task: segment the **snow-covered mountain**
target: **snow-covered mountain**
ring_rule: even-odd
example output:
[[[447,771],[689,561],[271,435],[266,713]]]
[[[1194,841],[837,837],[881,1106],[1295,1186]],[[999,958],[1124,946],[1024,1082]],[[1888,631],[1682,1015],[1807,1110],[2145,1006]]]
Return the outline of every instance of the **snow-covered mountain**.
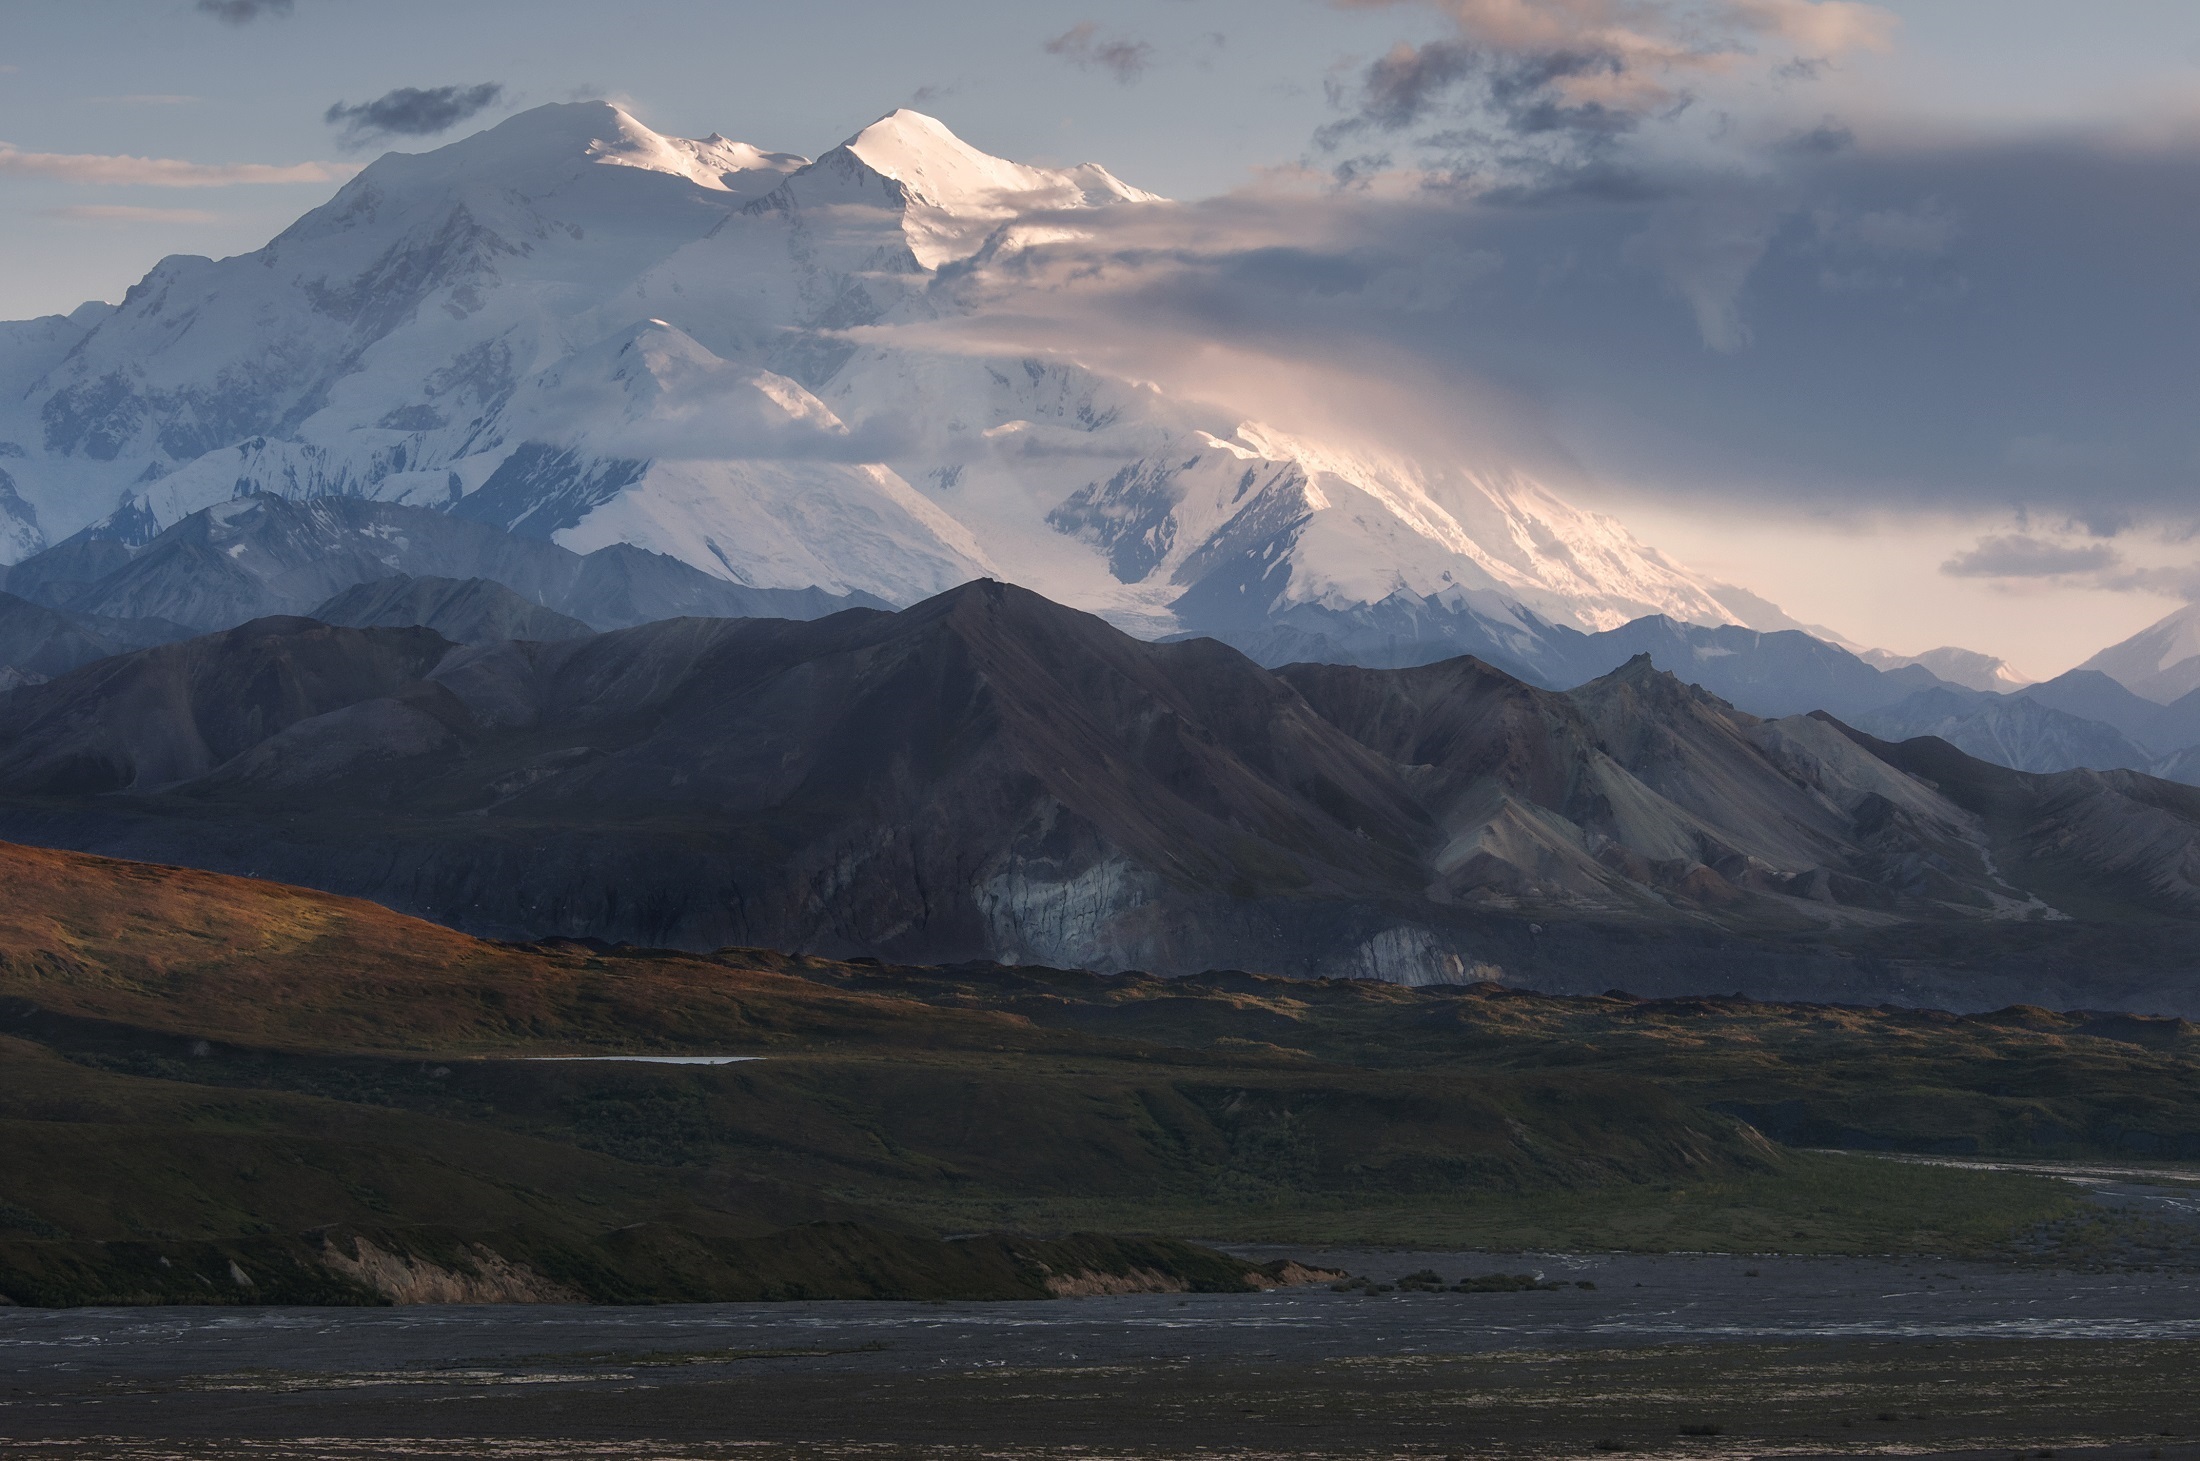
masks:
[[[1174,207],[1092,165],[1056,171],[979,153],[928,116],[896,111],[813,161],[736,142],[662,137],[608,103],[543,106],[427,155],[386,155],[258,252],[229,259],[168,258],[121,302],[0,328],[0,563],[83,532],[139,544],[196,511],[241,495],[352,496],[430,507],[586,553],[620,542],[666,554],[734,583],[914,601],[977,575],[1015,579],[1144,634],[1384,633],[1381,623],[1416,623],[1453,649],[1533,645],[1549,625],[1601,631],[1650,613],[1712,626],[1741,620],[1705,583],[1603,516],[1574,507],[1503,463],[1444,460],[1302,437],[1190,403],[1059,354],[975,353],[942,345],[938,325],[1001,306],[1002,291],[958,288],[1085,210]]]
[[[2019,770],[2047,773],[2079,768],[2153,771],[2160,759],[2110,725],[2065,712],[2030,698],[1944,687],[1924,690],[1893,705],[1854,717],[1855,727],[1889,741],[1903,741],[1922,736],[1935,736],[1979,759]]]
[[[2106,649],[2084,662],[2079,669],[2101,672],[2142,697],[2167,705],[2200,688],[2200,602],[2183,606],[2132,637]]]
[[[1877,649],[1864,650],[1859,657],[1883,671],[1914,666],[1923,667],[1941,680],[1982,692],[2005,693],[2021,689],[2032,682],[2001,658],[1954,646],[1942,646],[1914,656],[1904,656]]]

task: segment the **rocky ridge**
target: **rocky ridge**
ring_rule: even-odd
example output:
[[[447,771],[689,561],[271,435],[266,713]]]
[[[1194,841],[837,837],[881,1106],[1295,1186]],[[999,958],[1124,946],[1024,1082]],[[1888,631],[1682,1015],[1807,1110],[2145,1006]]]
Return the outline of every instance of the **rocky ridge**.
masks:
[[[694,947],[742,944],[851,955],[1183,970],[1222,964],[1422,982],[1603,957],[1598,940],[1637,939],[1636,976],[1660,978],[1661,960],[1753,959],[1751,940],[1846,941],[1938,927],[2019,928],[2075,919],[2167,927],[2199,916],[2200,792],[2127,772],[2031,776],[1984,764],[1930,739],[1892,748],[1822,715],[1758,719],[1637,660],[1573,692],[1543,691],[1468,658],[1398,672],[1306,664],[1271,673],[1213,640],[1151,645],[1023,590],[981,582],[896,614],[854,610],[816,621],[678,619],[585,638],[460,646],[426,629],[350,629],[284,618],[102,662],[0,700],[0,833],[31,841],[292,878],[499,936],[556,934]]]

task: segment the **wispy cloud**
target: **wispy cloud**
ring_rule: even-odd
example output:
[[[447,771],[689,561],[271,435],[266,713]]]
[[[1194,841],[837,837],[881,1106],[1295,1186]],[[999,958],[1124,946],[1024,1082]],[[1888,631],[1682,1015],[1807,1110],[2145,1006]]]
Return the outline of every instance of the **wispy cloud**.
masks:
[[[41,211],[43,216],[72,221],[102,223],[209,223],[218,221],[221,215],[206,210],[120,205],[71,205]]]
[[[195,7],[198,12],[212,16],[228,24],[241,26],[262,18],[286,17],[294,11],[294,0],[198,0]]]
[[[1156,48],[1146,41],[1120,36],[1103,36],[1095,22],[1083,21],[1041,44],[1047,54],[1058,56],[1083,69],[1100,69],[1112,74],[1119,83],[1128,85],[1138,80],[1158,59]]]
[[[309,162],[285,165],[257,164],[201,164],[181,160],[120,155],[50,153],[25,151],[7,143],[0,143],[0,175],[31,176],[78,183],[186,188],[342,182],[359,171],[356,166],[324,162]]]
[[[492,106],[502,97],[504,89],[500,83],[486,82],[469,86],[401,87],[369,102],[353,105],[338,101],[325,112],[325,122],[342,128],[342,145],[351,148],[394,136],[417,137],[439,134]]]
[[[2070,544],[2020,533],[1982,537],[1973,549],[1955,555],[1942,564],[1940,572],[1950,576],[1980,578],[2043,578],[2110,571],[2121,564],[2121,555],[2105,543]]]
[[[1837,54],[1888,48],[1898,22],[1890,12],[1854,0],[1331,0],[1344,9],[1422,8],[1447,18],[1453,34],[1420,43],[1400,42],[1351,79],[1332,83],[1331,100],[1344,115],[1319,133],[1316,145],[1332,153],[1348,146],[1406,146],[1421,163],[1478,185],[1548,185],[1609,162],[1618,142],[1649,123],[1678,121],[1691,110],[1704,86],[1807,82],[1823,75]]]
[[[2200,563],[2137,568],[2122,572],[2102,575],[2096,586],[2112,591],[2156,594],[2193,601],[2200,600]]]
[[[1958,553],[1941,565],[1941,573],[1950,577],[1993,580],[1993,588],[2025,594],[2045,587],[2076,587],[2090,590],[2200,599],[2200,563],[2171,561],[2133,562],[2105,541],[2073,542],[2020,531],[1982,536],[1972,549]],[[2190,535],[2172,532],[2151,535],[2173,541]],[[2075,530],[2083,525],[2074,521],[2066,526]]]

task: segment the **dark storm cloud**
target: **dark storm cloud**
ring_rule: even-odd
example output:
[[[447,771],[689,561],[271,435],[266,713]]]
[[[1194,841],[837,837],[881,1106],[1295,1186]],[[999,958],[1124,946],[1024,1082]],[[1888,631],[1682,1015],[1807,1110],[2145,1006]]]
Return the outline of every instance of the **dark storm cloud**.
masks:
[[[197,0],[196,10],[232,25],[244,25],[264,17],[290,16],[294,8],[294,0]]]
[[[338,102],[326,111],[324,121],[342,128],[341,139],[345,146],[361,146],[393,136],[431,136],[442,132],[494,105],[504,93],[499,83],[483,83],[471,86],[448,86],[428,88],[401,87],[367,103],[354,105]]]

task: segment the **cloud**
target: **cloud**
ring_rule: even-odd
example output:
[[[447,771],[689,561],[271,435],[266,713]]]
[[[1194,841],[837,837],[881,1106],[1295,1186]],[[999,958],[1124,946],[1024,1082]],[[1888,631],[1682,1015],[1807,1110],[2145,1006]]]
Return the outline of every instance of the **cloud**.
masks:
[[[1683,166],[1632,175],[1656,186],[1576,186],[1539,195],[1455,187],[1400,168],[1339,191],[1322,169],[1274,170],[1254,188],[1203,202],[1037,216],[936,286],[986,316],[985,334],[941,347],[1087,359],[1261,416],[1305,405],[1318,366],[1353,361],[1354,390],[1389,401],[1366,417],[1445,460],[1497,469],[1526,452],[1591,502],[1713,517],[1736,513],[1843,523],[1914,514],[1997,522],[2032,513],[2042,540],[2080,539],[2075,524],[2124,535],[2200,523],[2200,426],[2189,397],[2200,370],[2200,332],[2192,329],[2189,239],[2200,235],[2200,128],[1964,136],[1855,116],[1852,140],[1835,149],[1772,150],[1797,130],[1792,118],[1760,129],[1768,144],[1750,171]],[[2143,562],[2134,547],[2122,569],[2095,554],[2068,572],[2115,575]],[[1463,398],[1499,404],[1454,413]]]
[[[1741,309],[1741,290],[1779,230],[1785,210],[1780,200],[1760,188],[1740,185],[1701,191],[1685,199],[1653,208],[1643,231],[1627,241],[1621,257],[1647,266],[1660,276],[1669,290],[1689,304],[1702,341],[1713,350],[1729,354],[1748,344],[1752,336]]]
[[[2200,370],[2200,332],[2192,329],[2189,239],[2200,235],[2200,114],[2135,115],[2124,123],[1967,126],[1893,111],[1887,89],[1851,71],[1897,35],[1892,16],[1872,6],[1761,0],[1329,0],[1336,5],[1438,17],[1440,26],[1337,73],[1332,115],[1295,172],[1275,168],[1244,194],[1152,213],[1056,220],[1065,238],[979,263],[962,287],[1023,291],[1035,340],[1074,354],[1070,330],[1165,329],[1189,359],[1210,339],[1252,377],[1344,351],[1391,373],[1396,397],[1438,421],[1454,389],[1525,403],[1598,501],[1713,513],[1738,508],[1846,520],[1918,512],[1997,522],[2024,515],[2138,531],[2200,525],[2200,426],[2189,397]],[[1494,459],[1480,418],[1448,432],[1458,460]],[[1477,261],[1432,276],[1434,258]],[[2105,580],[2139,568],[2078,567]]]
[[[494,82],[465,86],[395,89],[372,101],[355,105],[339,102],[329,107],[323,119],[331,125],[340,125],[342,145],[355,148],[394,136],[417,137],[439,134],[492,106],[503,96],[503,85]]]
[[[1393,172],[1434,188],[1533,206],[1581,199],[1674,201],[1650,215],[1629,256],[1690,310],[1704,346],[1729,354],[1749,343],[1740,294],[1793,202],[1780,188],[1782,158],[1837,153],[1855,140],[1837,117],[1798,130],[1789,93],[1818,84],[1840,55],[1887,48],[1896,24],[1888,12],[1850,0],[1330,0],[1338,8],[1431,10],[1448,22],[1448,35],[1402,43],[1330,83],[1328,99],[1339,115],[1314,133],[1313,148],[1341,187],[1364,187]],[[1872,288],[1887,271],[1849,265],[1826,270],[1840,287]],[[1931,220],[1916,220],[1911,233],[1928,233]],[[1898,234],[1893,219],[1870,225]],[[1851,220],[1852,237],[1868,226]]]
[[[252,164],[199,164],[180,160],[119,155],[41,153],[25,151],[0,141],[0,175],[32,176],[76,183],[184,188],[341,182],[356,174],[357,168],[345,164],[310,162],[286,165]]]
[[[1061,34],[1041,43],[1045,52],[1065,59],[1082,69],[1098,68],[1109,72],[1121,84],[1128,85],[1138,80],[1158,59],[1156,48],[1146,41],[1121,37],[1102,38],[1094,21],[1082,21]]]
[[[2104,573],[2121,565],[2121,555],[2104,543],[2066,544],[2021,533],[1982,537],[1973,549],[1960,553],[1943,563],[1940,571],[1949,576],[1979,578],[2042,578],[2084,573]]]
[[[227,24],[242,26],[264,17],[286,17],[293,13],[294,0],[196,0],[196,11],[210,15]]]
[[[849,430],[835,421],[819,421],[784,414],[771,399],[757,392],[725,387],[713,392],[694,391],[667,406],[668,414],[591,434],[590,443],[600,450],[629,457],[665,460],[803,462],[861,465],[884,463],[909,455],[917,444],[917,434],[905,421],[882,414]]]
[[[2191,601],[2200,600],[2200,563],[2139,568],[2102,576],[2096,586],[2112,591],[2157,594]]]
[[[1770,39],[1813,52],[1835,52],[1863,46],[1883,46],[1890,41],[1896,18],[1879,7],[1847,0],[1542,0],[1337,0],[1340,9],[1377,9],[1421,3],[1451,19],[1468,39],[1493,48],[1525,52],[1594,44],[1635,60],[1708,62],[1752,38]]]
[[[1331,83],[1330,100],[1343,115],[1316,132],[1315,147],[1362,171],[1366,147],[1405,148],[1421,168],[1463,187],[1549,189],[1616,168],[1621,141],[1647,128],[1660,132],[1659,147],[1670,152],[1676,137],[1714,151],[1732,123],[1731,100],[1753,89],[1770,95],[1823,77],[1838,54],[1887,48],[1896,24],[1889,12],[1850,0],[1330,0],[1345,9],[1422,8],[1448,20],[1452,34],[1421,42],[1400,42],[1350,78]],[[1708,95],[1720,104],[1697,106]]]
[[[662,336],[650,331],[617,355],[622,368],[609,374],[588,370],[560,371],[519,408],[532,433],[545,440],[570,440],[574,422],[591,422],[586,439],[591,451],[627,457],[670,460],[741,460],[872,465],[908,455],[917,438],[907,419],[886,411],[850,427],[807,390],[789,379],[711,355],[669,327]]]
[[[219,220],[222,215],[204,210],[149,207],[129,205],[72,205],[43,210],[42,216],[72,221],[103,223],[211,223]]]
[[[1938,199],[1929,199],[1912,208],[1899,207],[1845,214],[1832,210],[1821,211],[1812,220],[1820,239],[1838,248],[1895,257],[1944,255],[1959,230],[1960,220]]]

